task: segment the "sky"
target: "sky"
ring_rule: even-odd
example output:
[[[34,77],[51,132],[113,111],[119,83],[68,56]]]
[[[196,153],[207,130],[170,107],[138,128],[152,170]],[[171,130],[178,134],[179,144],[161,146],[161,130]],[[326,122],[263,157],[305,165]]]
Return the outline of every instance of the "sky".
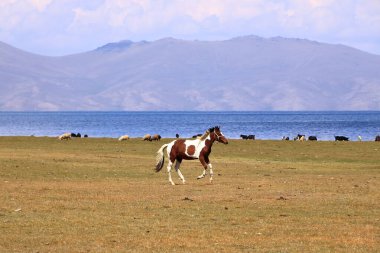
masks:
[[[44,55],[57,56],[78,53],[92,50],[107,43],[125,40],[139,41],[144,40],[151,41],[167,37],[190,40],[224,40],[239,36],[254,35],[266,38],[280,36],[290,38],[299,38],[334,44],[344,44],[371,53],[380,55],[380,0],[220,0],[0,0],[0,41],[30,52]]]

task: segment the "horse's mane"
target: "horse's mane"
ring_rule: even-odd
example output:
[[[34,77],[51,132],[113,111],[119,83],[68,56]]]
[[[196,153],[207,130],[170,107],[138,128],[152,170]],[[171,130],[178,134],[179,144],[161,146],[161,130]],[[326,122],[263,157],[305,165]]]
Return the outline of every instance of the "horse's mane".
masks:
[[[204,140],[209,136],[210,132],[209,130],[206,130],[204,134],[200,137],[199,136],[199,140],[203,141]]]
[[[219,128],[217,125],[216,127],[208,128],[210,129],[206,130],[204,134],[200,137],[199,136],[199,140],[203,141],[204,140],[217,128]]]

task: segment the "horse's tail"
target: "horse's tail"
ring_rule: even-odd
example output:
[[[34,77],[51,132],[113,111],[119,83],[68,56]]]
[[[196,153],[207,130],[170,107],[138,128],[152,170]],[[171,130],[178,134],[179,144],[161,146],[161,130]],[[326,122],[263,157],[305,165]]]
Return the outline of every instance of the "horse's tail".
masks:
[[[164,144],[157,152],[156,159],[156,164],[155,171],[158,172],[161,170],[164,164],[164,160],[165,160],[164,156],[164,152],[163,152],[166,147],[167,149],[168,144]]]

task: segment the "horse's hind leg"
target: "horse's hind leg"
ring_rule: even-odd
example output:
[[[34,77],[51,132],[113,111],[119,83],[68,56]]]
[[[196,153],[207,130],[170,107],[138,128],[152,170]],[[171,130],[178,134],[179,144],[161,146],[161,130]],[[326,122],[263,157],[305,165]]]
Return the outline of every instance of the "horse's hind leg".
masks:
[[[167,169],[168,173],[169,181],[172,185],[176,185],[175,184],[172,179],[171,174],[171,170],[173,163],[171,160],[170,158],[167,166]]]
[[[183,184],[185,184],[185,181],[184,177],[181,172],[179,168],[180,168],[181,162],[180,160],[177,160],[175,165],[175,169],[177,172],[179,176],[182,181]]]

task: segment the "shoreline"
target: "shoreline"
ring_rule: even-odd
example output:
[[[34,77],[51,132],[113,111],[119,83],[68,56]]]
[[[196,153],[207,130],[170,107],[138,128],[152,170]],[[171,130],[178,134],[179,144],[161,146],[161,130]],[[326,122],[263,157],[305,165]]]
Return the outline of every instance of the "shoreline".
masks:
[[[226,137],[230,140],[239,140],[248,142],[263,141],[271,141],[292,142],[360,142],[375,142],[375,140],[376,136],[374,136],[373,140],[356,140],[340,141],[332,140],[334,139],[328,140],[319,140],[319,139],[315,141],[305,139],[307,140],[302,141],[290,139],[289,140],[275,139],[263,139],[259,138],[252,140],[249,139],[247,140],[240,138],[229,138],[228,136]],[[21,138],[19,137],[26,138],[45,138],[58,139],[58,136],[39,136],[29,135],[31,136],[25,135],[1,135],[0,138]],[[120,136],[118,137],[100,136],[92,136],[94,137],[88,136],[90,137],[72,137],[72,140],[79,139],[115,139],[117,140]],[[161,141],[162,143],[162,140],[166,140],[185,139],[193,140],[196,138],[189,138],[181,137],[177,138],[173,137],[162,137]],[[142,140],[143,136],[139,137],[134,136],[130,137],[131,140]],[[124,141],[121,142],[128,142],[128,140]]]

